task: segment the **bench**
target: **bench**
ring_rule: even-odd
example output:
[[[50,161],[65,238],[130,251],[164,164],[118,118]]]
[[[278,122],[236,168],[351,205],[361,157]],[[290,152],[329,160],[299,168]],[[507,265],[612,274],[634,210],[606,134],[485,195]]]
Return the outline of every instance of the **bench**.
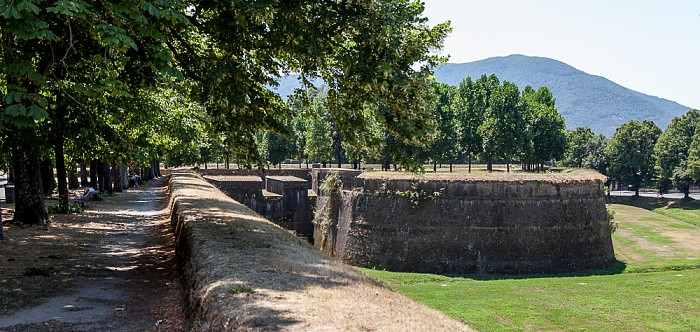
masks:
[[[99,191],[92,190],[88,190],[83,196],[75,200],[74,203],[79,206],[84,208],[84,207],[88,206],[95,207],[95,195],[99,193]]]

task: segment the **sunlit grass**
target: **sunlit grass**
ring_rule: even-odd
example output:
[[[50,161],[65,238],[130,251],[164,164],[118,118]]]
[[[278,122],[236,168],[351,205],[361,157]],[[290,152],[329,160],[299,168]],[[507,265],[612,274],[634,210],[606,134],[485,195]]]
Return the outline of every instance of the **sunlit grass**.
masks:
[[[697,307],[700,303],[700,299],[694,290],[700,279],[700,270],[692,270],[593,276],[529,278],[523,279],[490,279],[482,280],[465,277],[428,277],[418,274],[365,270],[369,274],[418,301],[443,312],[478,330],[489,331],[501,331],[524,330],[528,331],[563,330],[617,331],[634,329],[647,330],[691,331],[700,329],[700,318],[697,314]]]
[[[700,331],[700,316],[696,314],[700,299],[696,291],[700,280],[700,229],[693,218],[698,210],[668,206],[647,206],[648,210],[638,207],[622,205],[611,205],[618,227],[613,239],[617,260],[622,261],[608,271],[592,271],[577,275],[515,277],[487,277],[477,276],[455,277],[436,275],[368,270],[364,271],[395,289],[422,303],[439,310],[479,330],[488,331],[544,331],[548,330],[581,331],[659,330],[666,331]],[[664,209],[664,214],[658,213],[655,209]]]

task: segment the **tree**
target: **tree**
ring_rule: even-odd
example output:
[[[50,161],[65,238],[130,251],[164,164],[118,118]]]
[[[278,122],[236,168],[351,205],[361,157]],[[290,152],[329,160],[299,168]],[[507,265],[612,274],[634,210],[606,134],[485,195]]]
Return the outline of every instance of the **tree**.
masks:
[[[9,141],[16,180],[17,198],[15,218],[29,224],[43,223],[47,219],[39,173],[39,156],[46,143],[40,134],[41,122],[53,117],[49,87],[59,82],[73,86],[81,86],[95,94],[133,101],[138,98],[130,92],[141,87],[165,84],[155,78],[168,75],[187,82],[179,92],[204,108],[210,119],[209,128],[212,133],[225,135],[225,143],[237,160],[261,164],[256,138],[258,134],[270,131],[285,134],[284,121],[292,116],[291,108],[270,88],[281,75],[293,72],[300,74],[306,87],[310,87],[312,78],[320,77],[329,87],[328,110],[344,136],[363,131],[367,127],[359,113],[369,104],[384,127],[404,143],[418,142],[429,133],[426,99],[427,88],[431,81],[431,68],[446,60],[431,52],[440,47],[450,29],[448,23],[429,27],[420,2],[404,0],[339,2],[302,1],[286,2],[238,1],[234,2],[161,0],[157,2],[89,1],[52,2],[36,1],[9,2],[0,0],[0,73],[5,110],[2,114],[0,129]],[[81,65],[87,60],[86,53],[97,59],[108,72],[98,74],[95,86],[84,83]],[[84,109],[87,115],[96,112],[107,115],[105,124],[114,128],[119,106],[107,103],[109,107]],[[162,145],[150,146],[143,144],[137,149],[141,155],[155,156],[165,152]],[[79,101],[89,99],[85,94],[75,98]]]
[[[607,167],[608,163],[604,151],[608,144],[609,140],[608,138],[601,134],[590,138],[588,142],[585,147],[586,152],[581,162],[583,168],[588,168],[593,169],[605,175],[607,171]]]
[[[455,107],[456,119],[460,129],[459,136],[459,146],[462,152],[467,155],[468,171],[471,172],[471,165],[472,157],[482,151],[482,142],[481,137],[478,133],[478,128],[483,121],[483,113],[486,107],[479,107],[483,101],[478,90],[476,83],[472,81],[470,77],[466,77],[459,85],[454,103]]]
[[[631,120],[616,129],[616,131],[605,150],[605,154],[608,161],[608,176],[624,184],[633,186],[635,191],[635,195],[639,196],[639,189],[642,184],[651,180],[655,174],[654,168],[655,164],[654,151],[654,147],[661,133],[661,129],[651,121],[646,120],[642,122],[635,120]]]
[[[473,82],[469,76],[460,83],[456,100],[456,115],[460,128],[460,140],[459,145],[462,150],[467,156],[469,173],[471,170],[471,165],[472,157],[481,153],[484,149],[482,137],[479,132],[479,128],[483,123],[486,112],[489,106],[489,99],[493,91],[498,87],[500,83],[496,75],[487,76],[483,74],[479,79]]]
[[[375,117],[372,116],[373,112],[370,108],[363,111],[363,116],[367,125],[367,130],[360,135],[354,135],[351,137],[345,137],[342,143],[343,148],[347,157],[354,161],[353,166],[354,169],[359,169],[362,162],[368,163],[371,160],[379,159],[383,148],[383,134],[382,127]],[[358,140],[361,142],[353,142],[349,139]]]
[[[329,119],[329,114],[324,103],[325,94],[321,94],[314,100],[307,111],[307,121],[305,135],[305,141],[306,141],[304,153],[312,161],[325,163],[330,161],[333,152],[332,147],[333,143],[332,132],[332,125]]]
[[[488,159],[487,170],[492,171],[492,161],[494,157],[502,157],[506,159],[507,167],[507,171],[510,172],[510,165],[511,157],[522,151],[525,144],[525,125],[524,106],[520,98],[520,93],[518,88],[515,84],[505,80],[502,85],[493,90],[489,98],[489,106],[486,111],[483,123],[479,126],[478,131],[483,140],[484,151]]]
[[[700,113],[696,110],[691,110],[681,117],[675,117],[660,136],[655,146],[654,151],[660,171],[660,181],[665,183],[672,182],[675,188],[682,192],[688,199],[690,190],[690,185],[694,182],[691,173],[688,169],[688,165],[689,149],[695,135],[696,129],[700,122]]]
[[[688,152],[687,169],[693,181],[700,182],[700,128],[696,128],[696,131],[692,139]]]
[[[432,115],[436,121],[436,129],[433,133],[432,142],[427,145],[428,150],[423,152],[433,161],[433,171],[436,171],[436,163],[441,162],[450,162],[450,171],[452,171],[452,164],[457,158],[459,154],[459,147],[458,143],[460,139],[460,129],[454,109],[454,103],[456,92],[456,88],[450,85],[436,82],[431,85],[435,99],[432,107]]]
[[[567,167],[580,168],[584,167],[584,160],[588,154],[587,145],[595,136],[589,127],[578,127],[574,130],[570,130],[566,132],[567,145],[562,164]]]
[[[558,112],[555,107],[555,100],[547,87],[541,87],[535,91],[532,87],[528,86],[523,90],[522,96],[526,110],[527,136],[532,144],[525,149],[526,155],[525,159],[537,162],[537,169],[538,171],[544,168],[544,161],[554,159],[559,159],[564,153],[566,146],[565,124],[564,119]]]

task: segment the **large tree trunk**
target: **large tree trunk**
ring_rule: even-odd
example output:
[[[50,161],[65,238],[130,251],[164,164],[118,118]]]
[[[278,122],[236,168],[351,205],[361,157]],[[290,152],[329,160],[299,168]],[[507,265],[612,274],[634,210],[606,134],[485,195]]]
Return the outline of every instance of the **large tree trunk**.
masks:
[[[161,177],[162,175],[161,176],[160,164],[160,160],[156,159],[154,159],[154,172],[156,177]]]
[[[120,163],[119,166],[120,173],[122,184],[121,183],[122,188],[126,189],[129,186],[128,169],[127,165],[123,163]]]
[[[88,181],[88,172],[87,167],[85,163],[80,163],[80,182],[81,186],[88,186],[89,182]]]
[[[115,162],[113,165],[113,173],[114,177],[113,186],[113,190],[116,192],[121,192],[123,191],[122,182],[122,177],[121,164]]]
[[[492,169],[493,157],[490,153],[488,156],[487,165],[487,170],[488,172],[492,172]]]
[[[68,189],[76,189],[80,187],[80,184],[78,176],[75,169],[71,170],[73,171],[68,171]]]
[[[42,224],[48,221],[48,214],[45,207],[41,177],[38,152],[29,150],[18,146],[13,150],[12,157],[14,168],[16,197],[14,221],[32,225]]]
[[[90,179],[89,186],[95,189],[99,188],[98,179],[98,168],[99,162],[97,159],[93,159],[90,163]]]
[[[52,165],[52,160],[49,159],[41,160],[40,169],[43,192],[43,196],[50,196],[55,188],[57,187]]]
[[[471,173],[471,163],[472,165],[471,158],[471,153],[469,153],[468,156],[468,172]]]
[[[66,173],[65,160],[64,153],[63,138],[59,133],[57,137],[54,142],[54,148],[56,163],[56,169],[58,184],[59,204],[65,207],[68,205],[68,186],[66,178],[67,174]]]
[[[147,174],[146,178],[150,181],[150,180],[154,179],[155,176],[153,164],[151,163],[147,170],[146,169]]]
[[[340,147],[340,143],[339,142],[339,147],[337,149],[336,156],[338,160],[338,164],[337,162],[338,168],[342,168],[342,158],[341,160],[342,155],[342,151]]]
[[[3,240],[4,240],[3,225],[2,215],[1,211],[2,207],[0,202],[0,241]]]
[[[104,186],[102,190],[106,191],[106,192],[111,194],[113,191],[112,185],[113,181],[112,171],[111,170],[110,164],[109,162],[105,162],[101,164],[101,167],[103,171],[104,177],[105,177],[103,182],[102,180]]]

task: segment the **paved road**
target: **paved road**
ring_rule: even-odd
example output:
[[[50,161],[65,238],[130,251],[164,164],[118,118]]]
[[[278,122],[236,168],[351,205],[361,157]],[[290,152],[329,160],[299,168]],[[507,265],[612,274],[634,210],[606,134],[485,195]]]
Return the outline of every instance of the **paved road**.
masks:
[[[645,197],[660,198],[677,199],[681,199],[685,196],[681,193],[672,193],[664,194],[663,196],[659,196],[656,192],[640,192],[640,196]],[[633,196],[635,191],[611,191],[610,194],[612,196]],[[690,197],[697,200],[700,200],[700,193],[690,193]]]

